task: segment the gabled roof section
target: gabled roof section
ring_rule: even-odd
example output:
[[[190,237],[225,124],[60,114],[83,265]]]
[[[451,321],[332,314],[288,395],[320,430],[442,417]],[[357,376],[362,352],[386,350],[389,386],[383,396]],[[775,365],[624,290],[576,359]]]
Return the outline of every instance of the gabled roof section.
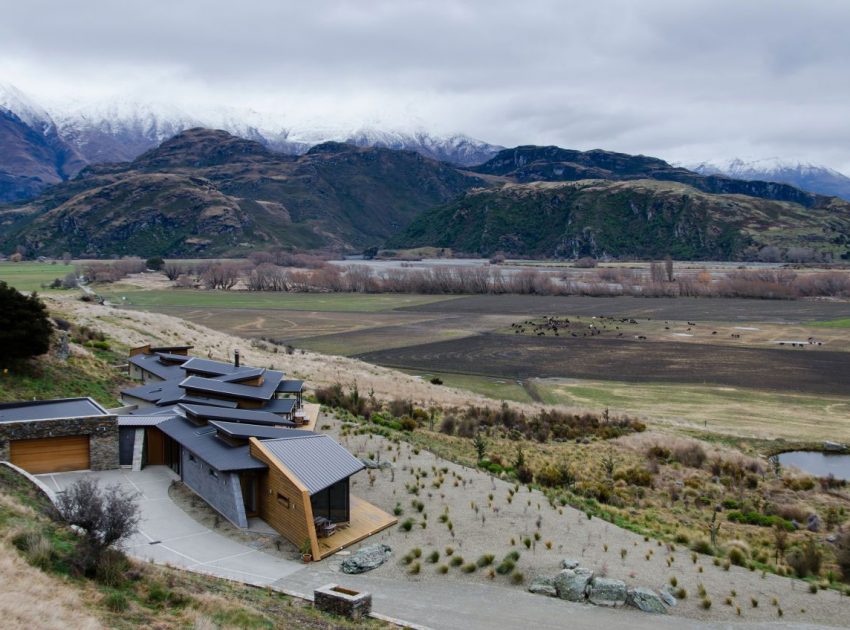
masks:
[[[364,464],[333,439],[326,435],[316,434],[265,440],[260,441],[264,448],[287,469],[293,473],[312,495],[356,473],[365,468]]]
[[[271,399],[263,408],[263,410],[274,414],[278,414],[287,415],[292,414],[297,401],[294,399],[289,398],[285,399]]]
[[[79,417],[106,416],[110,415],[102,406],[89,397],[73,398],[32,401],[25,401],[0,404],[0,422],[9,422],[56,419]]]
[[[179,386],[179,381],[174,380],[152,383],[133,388],[121,390],[121,395],[126,395],[159,405],[170,405],[182,402],[193,403],[211,406],[231,408],[236,408],[237,402],[213,399],[202,396],[189,394]]]
[[[264,410],[255,410],[220,408],[205,405],[201,405],[181,403],[179,406],[187,415],[206,420],[220,420],[231,422],[270,426],[283,425],[294,426],[294,423],[279,416]]]
[[[214,379],[223,382],[240,382],[256,378],[261,376],[266,372],[265,368],[249,368],[245,369],[240,369],[239,371],[226,375]]]
[[[155,356],[161,361],[173,363],[179,363],[181,364],[186,362],[191,359],[186,355],[169,353],[167,352],[156,352]]]
[[[255,437],[259,439],[271,439],[289,437],[295,437],[307,435],[314,435],[313,432],[295,429],[280,428],[242,423],[238,423],[219,421],[210,421],[209,424],[217,429],[220,433],[232,438],[247,439],[251,437]]]
[[[189,451],[219,471],[226,472],[230,471],[263,469],[268,468],[265,464],[254,458],[250,454],[248,445],[234,447],[217,438],[215,427],[197,427],[183,417],[174,417],[158,425],[159,429]]]

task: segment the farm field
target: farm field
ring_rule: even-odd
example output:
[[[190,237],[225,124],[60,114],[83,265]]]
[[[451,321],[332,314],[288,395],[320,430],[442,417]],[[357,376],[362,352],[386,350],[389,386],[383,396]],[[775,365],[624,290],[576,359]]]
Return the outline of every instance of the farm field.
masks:
[[[22,262],[18,263],[0,262],[0,281],[4,281],[22,291],[36,291],[43,292],[50,289],[43,289],[41,285],[50,283],[57,278],[62,278],[68,273],[75,270],[74,264],[66,265],[60,262],[55,264],[39,262]]]

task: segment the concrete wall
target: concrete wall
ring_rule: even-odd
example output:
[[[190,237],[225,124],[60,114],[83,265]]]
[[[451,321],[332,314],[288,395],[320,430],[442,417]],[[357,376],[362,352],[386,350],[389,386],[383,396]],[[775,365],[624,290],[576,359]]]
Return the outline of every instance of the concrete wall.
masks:
[[[242,528],[247,528],[248,523],[245,511],[240,482],[238,473],[217,471],[206,462],[193,454],[185,448],[181,448],[181,475],[184,483],[216,510],[236,526]]]
[[[9,460],[10,456],[9,442],[14,440],[83,435],[88,435],[90,440],[91,470],[105,470],[119,467],[119,431],[116,416],[93,416],[72,418],[0,423],[0,460]]]

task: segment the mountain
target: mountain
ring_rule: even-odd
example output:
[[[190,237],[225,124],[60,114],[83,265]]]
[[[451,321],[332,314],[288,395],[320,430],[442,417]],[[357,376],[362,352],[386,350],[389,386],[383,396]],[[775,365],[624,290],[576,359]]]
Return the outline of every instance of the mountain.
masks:
[[[806,192],[792,186],[773,182],[740,180],[714,174],[702,175],[681,167],[676,167],[658,158],[599,150],[581,151],[565,149],[554,146],[540,146],[528,145],[500,151],[489,161],[469,170],[485,175],[497,176],[521,183],[539,181],[576,181],[584,179],[600,179],[621,181],[639,179],[650,179],[683,183],[705,192],[716,194],[735,194],[796,203],[808,207],[826,203],[826,197]]]
[[[687,167],[692,171],[705,175],[720,175],[745,180],[757,180],[784,183],[818,194],[840,197],[850,201],[850,178],[836,170],[823,165],[772,158],[747,161],[739,158],[713,162],[703,162]]]
[[[762,246],[805,247],[832,254],[845,254],[850,240],[850,202],[805,192],[786,184],[738,180],[716,175],[701,175],[651,157],[629,155],[598,150],[582,152],[552,147],[523,146],[502,151],[483,165],[469,169],[487,178],[494,187],[469,191],[459,198],[416,217],[407,229],[387,242],[387,247],[437,246],[486,256],[498,251],[520,256],[657,258],[669,255],[681,259],[752,259]]]
[[[264,114],[248,109],[208,107],[200,111],[188,111],[174,105],[129,99],[121,99],[69,108],[58,107],[53,115],[61,136],[91,163],[128,161],[184,130],[199,127],[221,129],[240,137],[258,142],[277,152],[300,155],[314,146],[330,141],[341,142],[363,147],[373,147],[415,151],[429,158],[464,166],[481,164],[502,148],[458,134],[445,136],[435,135],[418,128],[400,129],[352,125],[286,121],[285,117]]]
[[[328,143],[315,146],[302,156],[281,155],[258,143],[221,131],[190,128],[128,163],[89,166],[76,179],[53,186],[31,202],[0,212],[0,251],[22,244],[33,254],[56,255],[68,251],[77,256],[144,255],[182,256],[245,255],[256,248],[279,246],[336,248],[351,252],[383,242],[428,208],[445,202],[484,181],[414,152]]]
[[[50,184],[57,183],[75,175],[86,164],[80,155],[59,136],[55,124],[48,113],[27,98],[24,94],[12,87],[0,85],[0,202],[13,202],[32,197]]]

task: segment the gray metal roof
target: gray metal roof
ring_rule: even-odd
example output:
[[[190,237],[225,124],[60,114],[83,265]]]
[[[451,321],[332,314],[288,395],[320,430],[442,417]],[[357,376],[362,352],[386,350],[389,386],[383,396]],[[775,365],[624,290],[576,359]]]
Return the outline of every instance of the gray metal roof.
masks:
[[[301,436],[267,440],[262,441],[263,446],[304,484],[312,495],[356,473],[365,468],[364,464],[339,444],[327,435],[314,434]]]
[[[293,426],[292,422],[272,413],[261,410],[236,409],[218,408],[205,405],[198,405],[181,403],[180,406],[184,411],[190,415],[209,420],[219,420],[260,425],[288,425]]]
[[[280,428],[267,426],[262,426],[244,423],[238,423],[219,421],[210,421],[209,424],[219,430],[219,432],[230,437],[246,439],[250,437],[255,437],[259,439],[269,439],[287,437],[298,437],[306,435],[314,435],[314,433],[306,430]]]
[[[165,380],[176,378],[183,376],[183,372],[180,365],[171,365],[161,362],[159,355],[151,355],[139,354],[129,358],[128,362]]]
[[[182,417],[175,417],[158,425],[159,429],[182,446],[217,470],[222,471],[250,470],[267,468],[266,464],[254,458],[250,454],[248,445],[233,447],[216,436],[216,428],[207,426],[199,427]]]
[[[193,357],[183,364],[183,368],[189,371],[210,375],[219,376],[236,372],[245,369],[254,369],[250,368],[236,367],[234,364],[230,363],[195,357]]]
[[[239,382],[259,377],[266,372],[265,368],[251,368],[249,369],[242,369],[234,373],[215,377],[215,380],[218,380],[222,382]]]
[[[105,416],[111,415],[103,407],[89,397],[72,398],[32,401],[25,401],[0,404],[0,422],[7,422],[70,418],[76,417]]]
[[[302,392],[304,383],[302,380],[287,379],[280,382],[276,390],[279,393],[297,393]]]
[[[262,410],[275,414],[291,414],[297,401],[295,399],[288,398],[284,399],[273,399],[263,406]]]
[[[180,383],[180,387],[188,390],[254,400],[268,400],[272,398],[278,385],[283,377],[283,373],[272,371],[267,371],[262,385],[256,386],[225,382],[214,379],[195,376],[189,376]]]
[[[128,415],[118,416],[118,423],[119,427],[133,427],[156,426],[176,416],[172,414],[170,415]]]

